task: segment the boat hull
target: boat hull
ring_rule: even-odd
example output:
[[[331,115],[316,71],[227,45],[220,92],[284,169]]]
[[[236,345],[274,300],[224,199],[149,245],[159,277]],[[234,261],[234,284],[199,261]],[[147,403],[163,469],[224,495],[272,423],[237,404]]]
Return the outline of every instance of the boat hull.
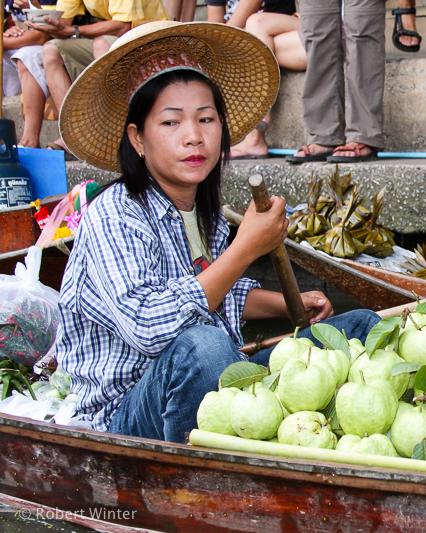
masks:
[[[343,532],[347,533],[363,531],[424,533],[426,525],[426,474],[412,472],[234,453],[154,441],[65,428],[4,415],[0,419],[0,499],[17,507],[32,509],[34,514],[55,510],[59,518],[111,532],[144,531],[212,533],[224,532]]]

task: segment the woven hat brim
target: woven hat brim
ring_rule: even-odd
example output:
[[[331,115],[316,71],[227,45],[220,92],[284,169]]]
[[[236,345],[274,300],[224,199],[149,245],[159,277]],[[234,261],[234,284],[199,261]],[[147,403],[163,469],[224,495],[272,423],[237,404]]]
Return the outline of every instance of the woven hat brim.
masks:
[[[275,101],[279,87],[279,67],[274,55],[268,47],[255,36],[241,29],[222,24],[205,22],[180,23],[170,22],[150,23],[138,27],[122,36],[108,52],[90,65],[77,79],[68,92],[61,108],[59,125],[62,137],[69,150],[79,158],[98,168],[120,172],[118,149],[128,111],[127,96],[127,75],[140,58],[173,47],[180,51],[186,48],[195,56],[207,74],[220,88],[227,107],[227,118],[232,144],[239,142],[255,127],[266,114]]]

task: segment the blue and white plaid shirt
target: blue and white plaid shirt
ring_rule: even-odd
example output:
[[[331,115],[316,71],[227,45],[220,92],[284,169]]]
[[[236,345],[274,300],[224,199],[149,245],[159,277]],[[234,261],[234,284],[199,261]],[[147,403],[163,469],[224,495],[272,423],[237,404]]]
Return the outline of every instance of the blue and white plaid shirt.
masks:
[[[82,218],[74,245],[64,276],[59,304],[61,321],[57,337],[57,357],[59,365],[72,375],[71,388],[79,397],[78,411],[88,420],[93,420],[92,429],[107,431],[113,413],[122,400],[124,395],[141,377],[156,356],[185,329],[194,325],[205,324],[216,326],[230,335],[238,348],[243,344],[240,328],[240,319],[248,291],[260,285],[250,279],[240,279],[226,297],[219,312],[209,313],[209,305],[202,287],[196,278],[180,214],[170,202],[153,190],[148,192],[149,212],[130,197],[124,184],[114,184],[93,201]],[[211,250],[213,261],[227,248],[228,228],[222,216]]]

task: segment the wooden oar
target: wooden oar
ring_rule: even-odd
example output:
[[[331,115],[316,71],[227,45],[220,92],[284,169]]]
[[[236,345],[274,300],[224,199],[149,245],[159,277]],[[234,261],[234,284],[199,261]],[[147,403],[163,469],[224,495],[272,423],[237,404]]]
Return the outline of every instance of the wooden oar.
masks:
[[[253,342],[245,344],[239,351],[240,351],[249,356],[255,355],[258,351],[265,349],[271,348],[277,344],[282,340],[287,337],[288,337],[294,334],[292,333],[287,334],[263,340]],[[397,316],[402,313],[406,309],[411,312],[417,307],[418,303],[426,303],[426,300],[422,300],[419,302],[415,301],[408,304],[402,305],[387,309],[376,312],[382,319]]]
[[[278,279],[281,290],[294,328],[298,326],[303,329],[309,326],[309,321],[299,290],[296,280],[284,243],[270,253]],[[254,174],[248,180],[250,185],[257,212],[262,213],[268,211],[272,206],[266,186],[265,182],[260,174]]]

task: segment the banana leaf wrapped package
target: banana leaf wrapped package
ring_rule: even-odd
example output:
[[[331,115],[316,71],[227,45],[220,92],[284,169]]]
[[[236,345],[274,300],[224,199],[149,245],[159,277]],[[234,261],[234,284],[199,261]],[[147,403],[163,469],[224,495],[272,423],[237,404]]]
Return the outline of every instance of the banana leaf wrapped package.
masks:
[[[306,239],[317,250],[323,251],[329,255],[342,258],[355,258],[365,250],[365,245],[353,237],[346,225],[350,217],[362,200],[358,196],[358,192],[353,190],[347,205],[340,212],[342,216],[341,221],[324,235]]]
[[[324,234],[330,228],[324,216],[316,211],[317,204],[321,189],[323,184],[323,180],[317,178],[316,174],[312,172],[310,185],[308,193],[308,205],[307,207],[292,214],[289,220],[288,233],[288,237],[296,242],[300,242],[308,238]]]
[[[353,236],[353,237],[361,241],[366,246],[365,253],[371,255],[381,258],[388,257],[394,253],[393,248],[395,244],[394,235],[389,229],[377,223],[377,221],[383,209],[383,204],[385,196],[386,187],[384,187],[375,194],[373,202],[373,210],[371,214],[371,218],[362,226],[357,228],[353,226],[349,228]]]
[[[342,217],[340,212],[344,204],[344,198],[353,190],[354,186],[352,183],[352,174],[350,173],[340,176],[338,165],[336,165],[335,171],[327,176],[326,179],[329,191],[329,196],[320,196],[317,203],[317,212],[323,215],[326,219],[330,228],[336,226],[340,221]]]

